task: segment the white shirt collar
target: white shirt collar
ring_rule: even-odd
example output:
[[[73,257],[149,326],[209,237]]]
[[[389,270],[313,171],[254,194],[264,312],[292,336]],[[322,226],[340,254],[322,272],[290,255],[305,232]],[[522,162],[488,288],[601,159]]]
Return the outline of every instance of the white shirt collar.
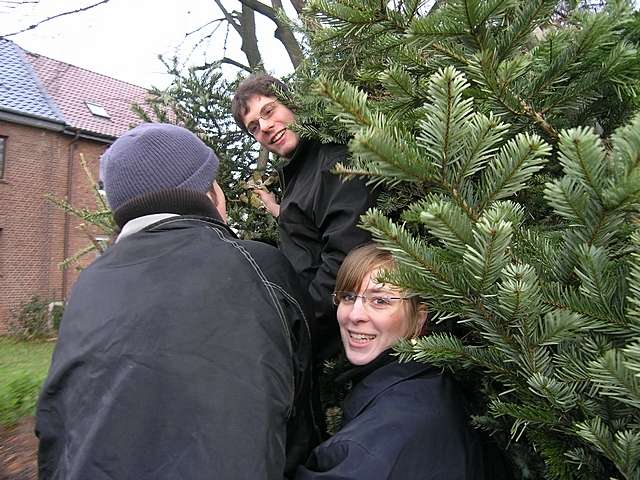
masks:
[[[163,213],[159,214],[154,214],[142,216],[131,220],[124,225],[116,240],[116,243],[124,238],[140,231],[146,227],[161,220],[177,216],[180,215],[169,213]]]

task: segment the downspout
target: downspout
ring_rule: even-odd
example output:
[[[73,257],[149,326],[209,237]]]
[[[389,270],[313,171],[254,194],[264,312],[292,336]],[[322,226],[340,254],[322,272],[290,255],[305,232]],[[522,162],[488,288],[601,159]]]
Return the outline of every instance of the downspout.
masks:
[[[70,202],[72,194],[72,178],[74,154],[76,150],[76,143],[80,137],[80,132],[76,132],[75,136],[69,144],[67,169],[66,196],[67,201]],[[65,212],[64,217],[63,250],[63,261],[69,257],[69,248],[71,221],[69,213]],[[64,300],[67,296],[68,278],[68,270],[64,269],[62,273],[62,294]]]

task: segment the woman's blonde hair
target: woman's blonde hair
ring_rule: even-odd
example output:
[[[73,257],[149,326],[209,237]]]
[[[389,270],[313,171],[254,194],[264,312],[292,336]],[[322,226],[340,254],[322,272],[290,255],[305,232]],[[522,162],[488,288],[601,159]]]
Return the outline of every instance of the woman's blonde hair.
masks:
[[[387,251],[381,249],[374,243],[368,243],[354,249],[346,256],[337,274],[335,292],[353,292],[357,293],[365,277],[373,271],[378,269],[390,271],[396,268],[396,263],[391,254]],[[409,322],[407,338],[412,338],[421,334],[426,320],[422,320],[426,315],[426,305],[417,297],[412,297],[406,300],[406,310]]]

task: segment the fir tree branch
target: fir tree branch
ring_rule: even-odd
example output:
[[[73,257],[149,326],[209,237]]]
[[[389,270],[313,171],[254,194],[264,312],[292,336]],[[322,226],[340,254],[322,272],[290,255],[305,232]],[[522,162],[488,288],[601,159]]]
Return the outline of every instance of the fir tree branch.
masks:
[[[429,202],[420,202],[411,206],[405,213],[404,219],[418,221],[426,225],[433,236],[454,251],[462,255],[466,250],[467,245],[473,242],[473,237],[472,226],[468,218],[459,206],[455,205],[443,200]]]
[[[535,271],[531,266],[518,263],[511,263],[506,265],[502,274],[501,282],[498,287],[497,299],[498,301],[498,314],[510,325],[521,325],[529,323],[528,317],[535,321],[541,309],[542,299],[538,279]],[[523,329],[525,332],[533,330],[531,327],[527,329]]]
[[[511,196],[524,187],[527,181],[538,171],[542,168],[546,158],[550,153],[550,147],[537,136],[530,136],[526,134],[519,134],[516,138],[509,141],[500,151],[488,165],[483,174],[479,191],[478,211],[482,211],[494,201]]]
[[[554,379],[539,372],[535,372],[529,379],[529,385],[532,391],[547,401],[555,408],[565,412],[575,407],[577,398],[570,386]]]
[[[575,424],[576,434],[583,438],[596,448],[605,454],[608,458],[612,459],[616,457],[616,454],[613,447],[613,436],[609,428],[604,423],[600,417],[595,417],[591,419],[583,422]]]
[[[389,178],[394,177],[394,182],[405,181],[418,181],[428,184],[435,184],[435,168],[425,164],[418,151],[406,147],[411,144],[401,137],[401,133],[396,131],[389,135],[389,129],[380,129],[376,127],[372,127],[365,129],[360,129],[348,146],[360,161],[358,165],[367,164],[367,170],[372,173]]]
[[[508,259],[506,253],[511,241],[512,227],[510,223],[500,220],[496,221],[483,216],[475,226],[473,233],[474,237],[474,245],[468,245],[463,257],[464,264],[468,269],[471,275],[470,282],[475,288],[478,294],[482,295],[491,294],[490,287],[494,286]]]
[[[602,195],[606,180],[605,171],[606,162],[604,150],[600,140],[590,128],[577,128],[561,133],[559,140],[559,148],[560,152],[559,159],[563,167],[566,176],[582,180],[598,200],[599,205],[605,205]]]
[[[614,398],[618,401],[637,409],[640,409],[640,381],[633,372],[629,371],[624,362],[625,360],[623,352],[616,350],[610,350],[603,355],[600,359],[591,362],[589,370],[594,384],[598,386],[600,394]]]
[[[346,82],[331,81],[321,77],[314,86],[314,93],[331,101],[335,107],[338,107],[338,120],[355,134],[362,127],[374,126],[374,118],[367,105],[367,94],[358,90]]]
[[[613,268],[605,250],[601,247],[583,245],[577,251],[578,257],[575,272],[582,282],[580,286],[581,292],[587,297],[594,298],[607,309],[608,317],[612,323],[626,324],[626,320],[622,314],[622,308],[620,308],[621,316],[617,315],[615,306],[613,305],[613,296],[617,287],[616,283],[613,280]]]
[[[598,210],[598,205],[591,202],[587,193],[580,182],[575,179],[570,177],[563,177],[562,179],[547,183],[544,192],[545,199],[558,215],[562,216],[575,225],[585,227],[590,224],[590,220],[587,215],[591,216],[593,212]]]
[[[435,262],[432,254],[424,243],[415,239],[401,226],[397,225],[389,220],[376,209],[371,209],[362,217],[362,227],[371,232],[382,248],[391,252],[397,260],[401,263],[427,273],[435,288],[450,295],[456,294],[462,298],[467,295],[465,291],[459,290],[458,286],[449,276],[439,263]]]
[[[456,190],[460,190],[465,179],[473,175],[484,167],[484,166],[495,153],[498,145],[503,139],[504,135],[508,129],[510,125],[501,123],[491,113],[489,117],[476,113],[472,117],[468,124],[469,129],[463,150],[463,154],[457,174],[454,179],[452,187]]]
[[[468,59],[451,48],[449,48],[445,45],[439,42],[435,42],[430,45],[430,48],[437,52],[445,55],[453,60],[455,60],[459,65],[468,66],[470,63]]]
[[[418,123],[421,129],[418,139],[418,144],[425,149],[438,164],[443,182],[451,183],[453,178],[449,171],[460,161],[459,156],[462,144],[462,139],[467,132],[467,119],[472,113],[472,99],[463,99],[464,92],[469,86],[466,78],[452,67],[448,67],[439,71],[430,78],[428,92],[432,102],[426,106],[425,119]]]
[[[59,268],[63,270],[69,268],[72,264],[79,263],[80,260],[88,254],[96,250],[94,243],[89,243],[89,244],[75,253],[58,264]]]
[[[630,267],[627,281],[628,285],[627,310],[627,317],[629,318],[631,328],[640,336],[640,253],[634,251],[629,257],[628,262]],[[640,243],[640,234],[637,230],[632,237],[632,239],[637,247]]]

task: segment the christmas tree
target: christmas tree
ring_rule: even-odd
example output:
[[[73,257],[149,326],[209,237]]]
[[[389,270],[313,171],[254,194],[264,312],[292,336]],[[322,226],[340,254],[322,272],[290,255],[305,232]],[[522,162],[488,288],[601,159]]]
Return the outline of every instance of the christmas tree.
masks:
[[[476,426],[492,433],[513,461],[518,478],[640,479],[640,232],[637,224],[640,204],[640,116],[635,116],[640,64],[637,49],[637,17],[625,2],[611,2],[601,8],[567,2],[478,0],[427,2],[322,1],[309,1],[311,57],[298,74],[300,133],[323,138],[348,138],[353,162],[338,167],[339,174],[362,176],[404,195],[398,207],[392,195],[362,218],[362,224],[383,247],[393,252],[401,267],[385,279],[423,297],[430,306],[432,323],[453,318],[455,332],[441,331],[399,346],[400,356],[441,365],[459,374],[472,390]]]

